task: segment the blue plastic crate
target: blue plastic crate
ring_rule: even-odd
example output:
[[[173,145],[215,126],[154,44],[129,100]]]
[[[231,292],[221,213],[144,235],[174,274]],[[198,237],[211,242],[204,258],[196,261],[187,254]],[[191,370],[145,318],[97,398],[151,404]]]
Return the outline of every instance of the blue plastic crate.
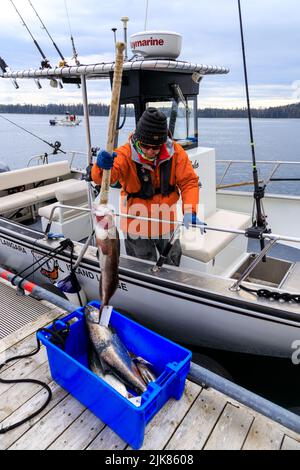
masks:
[[[191,352],[144,327],[113,310],[109,324],[114,327],[120,338],[128,349],[135,354],[142,357],[151,363],[157,378],[155,382],[151,382],[142,396],[141,406],[137,407],[100,378],[88,369],[88,347],[89,341],[85,321],[83,307],[79,309],[55,323],[57,327],[63,329],[71,319],[70,332],[67,338],[64,350],[52,343],[50,333],[40,332],[36,335],[47,348],[48,359],[52,377],[57,383],[68,391],[135,449],[140,448],[143,442],[146,425],[171,397],[179,400],[183,394],[186,377],[190,368]],[[90,302],[94,307],[99,307],[99,302]],[[51,326],[47,329],[51,330]]]

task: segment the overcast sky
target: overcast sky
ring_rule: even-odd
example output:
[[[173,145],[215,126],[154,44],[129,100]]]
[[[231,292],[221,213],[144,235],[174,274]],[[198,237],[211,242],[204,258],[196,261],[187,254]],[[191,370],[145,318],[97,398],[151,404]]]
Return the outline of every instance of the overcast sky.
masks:
[[[208,76],[201,82],[199,107],[245,107],[245,95],[237,0],[149,0],[147,30],[177,31],[184,37],[180,59],[204,64],[230,67],[229,75]],[[243,16],[251,103],[252,107],[281,105],[300,101],[300,0],[241,0]],[[121,16],[129,16],[128,35],[144,30],[147,0],[67,0],[72,31],[80,60],[85,64],[112,60],[114,56],[113,34],[110,28],[117,27],[118,40],[123,38]],[[0,25],[0,54],[14,71],[39,67],[41,58],[33,42],[9,0],[1,0]],[[0,103],[24,103],[45,104],[50,102],[63,103],[81,102],[81,92],[73,85],[65,86],[63,90],[51,89],[48,82],[44,82],[42,90],[38,90],[33,81],[19,80],[20,90],[15,90],[9,82],[0,78]],[[72,54],[70,35],[64,0],[30,0],[65,57],[70,58]],[[27,0],[13,0],[37,41],[52,64],[57,64],[58,56]],[[110,93],[108,82],[89,83],[90,101],[109,101]]]

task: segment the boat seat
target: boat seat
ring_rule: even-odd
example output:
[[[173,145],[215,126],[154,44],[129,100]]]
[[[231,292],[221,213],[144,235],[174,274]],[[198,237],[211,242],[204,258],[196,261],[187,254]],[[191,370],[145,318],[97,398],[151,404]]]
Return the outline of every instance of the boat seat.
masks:
[[[45,165],[40,165],[23,169],[14,170],[0,174],[0,191],[4,191],[16,189],[21,187],[26,189],[11,194],[4,194],[0,199],[0,213],[1,215],[11,211],[16,210],[35,205],[35,204],[46,201],[50,199],[54,199],[56,190],[71,186],[71,184],[78,183],[78,180],[72,178],[35,187],[25,188],[29,185],[31,186],[36,183],[40,183],[45,181],[70,175],[70,169],[68,161],[59,162]],[[73,191],[76,191],[75,186]]]
[[[4,214],[13,210],[19,209],[37,204],[38,203],[46,201],[50,199],[54,199],[57,190],[73,186],[73,190],[76,191],[76,185],[78,184],[76,179],[70,179],[55,183],[15,193],[0,198],[0,214]]]
[[[33,184],[44,180],[48,180],[56,178],[70,174],[70,166],[68,161],[63,161],[59,162],[43,165],[39,165],[21,169],[13,170],[6,172],[0,173],[0,191],[19,187],[24,185]]]
[[[207,263],[214,259],[237,235],[228,233],[213,231],[207,231],[203,236],[198,228],[190,228],[188,230],[184,228],[180,239],[182,248],[182,253],[184,255],[202,262]],[[251,216],[248,214],[220,209],[215,212],[206,218],[205,222],[212,227],[239,230],[243,230],[251,225]]]
[[[26,192],[27,194],[35,196],[38,202],[42,202],[56,197],[56,193],[58,190],[62,190],[69,187],[72,188],[73,192],[76,192],[76,188],[78,183],[78,180],[74,179],[67,179],[69,180],[65,180],[58,182],[54,183],[45,185],[46,186],[40,186],[36,188],[27,190]]]
[[[4,214],[11,211],[34,205],[37,201],[36,197],[32,194],[28,194],[27,191],[23,191],[6,196],[0,198],[0,215]]]
[[[70,184],[67,186],[59,188],[55,191],[55,196],[57,200],[55,203],[39,208],[38,213],[40,216],[46,218],[48,221],[50,218],[52,209],[60,204],[64,204],[73,206],[84,207],[88,207],[87,194],[87,186],[86,181],[77,181],[75,184],[73,179],[73,184]],[[78,216],[81,212],[75,209],[64,209],[62,208],[55,211],[53,215],[53,221],[58,221],[62,222],[63,218],[65,220],[73,216]]]
[[[53,214],[51,227],[51,231],[57,233],[63,233],[65,237],[69,237],[76,241],[80,241],[90,235],[92,228],[90,222],[90,214],[79,210],[59,208]],[[39,208],[38,213],[41,218],[43,231],[45,231],[51,215],[52,209],[60,204],[75,206],[79,208],[88,208],[87,187],[86,181],[77,181],[76,183],[59,189],[55,192],[55,196],[58,202]]]

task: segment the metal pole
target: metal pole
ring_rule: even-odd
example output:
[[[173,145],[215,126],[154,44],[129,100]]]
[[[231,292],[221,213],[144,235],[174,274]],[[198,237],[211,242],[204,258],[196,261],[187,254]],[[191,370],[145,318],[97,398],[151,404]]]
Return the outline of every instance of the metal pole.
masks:
[[[256,209],[256,220],[253,220],[253,226],[255,226],[259,229],[265,230],[267,225],[265,216],[263,212],[261,199],[263,198],[265,186],[261,186],[259,185],[257,168],[256,164],[255,147],[253,133],[252,123],[250,102],[248,81],[246,59],[244,39],[243,29],[242,14],[241,9],[240,0],[238,0],[239,19],[240,23],[240,29],[242,49],[243,60],[244,74],[245,84],[247,103],[247,109],[249,126],[250,138],[250,142],[252,157],[253,178],[254,184],[254,201]],[[265,248],[264,247],[264,241],[261,237],[260,240],[261,249]]]
[[[12,273],[0,267],[0,278],[1,278],[12,283],[12,285],[17,286],[22,289],[25,290],[36,297],[41,300],[46,300],[55,305],[69,312],[74,312],[78,307],[77,305],[73,304],[67,300],[39,286],[38,285]]]
[[[144,29],[146,32],[147,26],[148,16],[148,12],[149,0],[146,0],[146,5],[145,18]]]
[[[81,79],[82,97],[83,101],[84,121],[84,125],[86,134],[87,156],[87,162],[89,168],[92,164],[92,152],[91,139],[90,122],[89,117],[88,100],[87,91],[86,76],[81,74]],[[88,204],[90,211],[90,222],[92,228],[93,226],[93,217],[92,213],[93,203],[93,193],[92,189],[91,182],[87,180],[87,188]],[[94,236],[91,241],[93,246],[95,246],[95,241]]]
[[[114,36],[114,41],[116,47],[116,42],[117,42],[116,38],[116,34],[117,28],[112,28],[112,29]]]
[[[121,20],[123,22],[124,34],[124,42],[125,46],[124,59],[126,61],[128,57],[127,52],[127,24],[129,20],[129,18],[127,17],[122,17]]]
[[[126,214],[114,213],[114,216],[153,222],[167,223],[171,225],[184,225],[182,221],[172,221],[163,219],[142,217],[143,216],[135,216],[130,214]],[[289,237],[276,234],[267,233],[262,235],[262,238],[269,240],[280,241],[289,241],[293,242],[300,243],[300,237]],[[217,227],[209,226],[205,225],[205,231],[214,231],[246,236],[247,232],[244,230],[237,230]],[[50,224],[52,221],[54,212],[59,208],[76,210],[89,213],[90,209],[81,207],[62,204],[58,204],[54,207],[53,207],[50,213],[49,222]],[[203,225],[192,224],[192,228],[203,228]],[[47,229],[45,232],[47,233]]]
[[[190,378],[201,385],[204,385],[212,388],[218,391],[265,416],[278,423],[300,434],[300,417],[295,414],[244,388],[192,362],[188,378]]]

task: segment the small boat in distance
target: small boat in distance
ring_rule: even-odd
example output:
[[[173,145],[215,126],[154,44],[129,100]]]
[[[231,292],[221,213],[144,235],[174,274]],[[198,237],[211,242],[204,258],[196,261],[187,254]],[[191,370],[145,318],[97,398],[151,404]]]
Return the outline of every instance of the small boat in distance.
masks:
[[[49,120],[49,124],[52,126],[58,125],[67,126],[76,126],[80,124],[81,122],[81,120],[77,118],[78,117],[74,114],[70,114],[69,112],[66,112],[64,117],[60,119],[55,118]]]

